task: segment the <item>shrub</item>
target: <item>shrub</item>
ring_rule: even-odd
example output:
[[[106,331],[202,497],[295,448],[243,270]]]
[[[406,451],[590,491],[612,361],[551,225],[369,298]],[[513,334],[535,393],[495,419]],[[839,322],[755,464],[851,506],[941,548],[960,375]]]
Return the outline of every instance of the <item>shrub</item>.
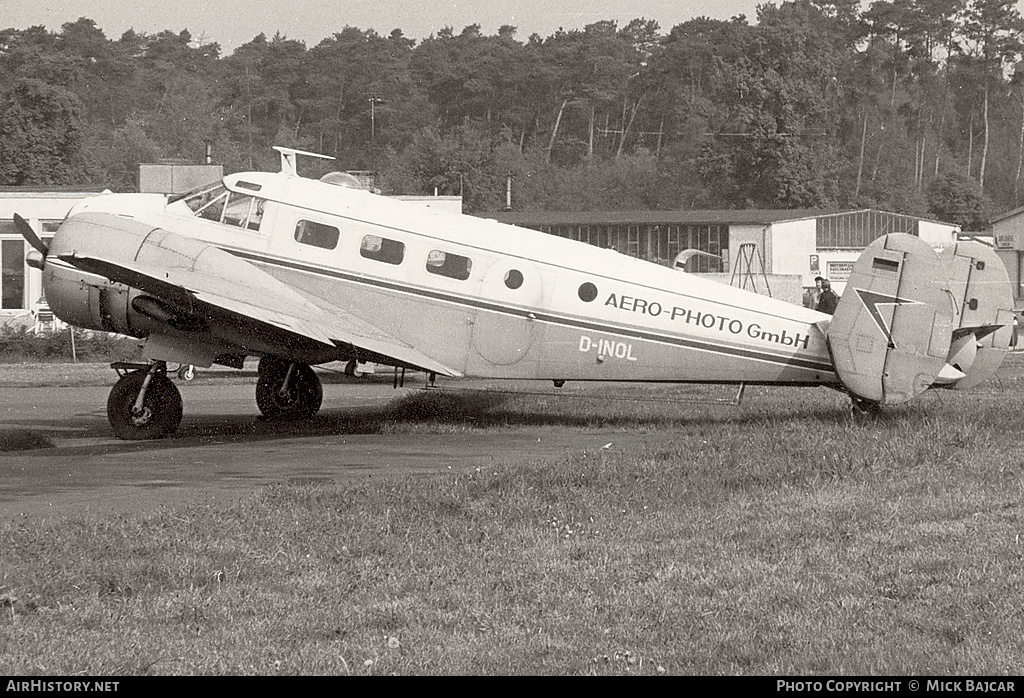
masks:
[[[66,362],[74,360],[89,362],[105,362],[137,360],[140,354],[138,340],[124,336],[69,328],[58,332],[35,334],[26,327],[0,326],[0,363],[47,362]],[[71,334],[74,333],[74,356],[72,352]]]

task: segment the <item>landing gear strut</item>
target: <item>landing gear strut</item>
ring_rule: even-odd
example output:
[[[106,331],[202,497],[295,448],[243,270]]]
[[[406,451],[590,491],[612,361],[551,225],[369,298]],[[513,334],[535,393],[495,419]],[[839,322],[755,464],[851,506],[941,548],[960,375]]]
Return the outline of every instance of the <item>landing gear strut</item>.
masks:
[[[266,358],[260,361],[256,393],[257,405],[264,416],[271,419],[305,419],[314,416],[321,406],[323,393],[320,380],[311,367],[305,364],[285,362],[277,359]]]
[[[109,422],[116,437],[127,440],[158,439],[173,433],[179,425],[182,418],[182,400],[177,388],[166,375],[166,362],[156,361],[147,369],[139,369],[122,376],[113,387],[108,397],[107,412]]]
[[[873,419],[877,417],[883,412],[880,404],[851,395],[851,417],[856,420],[859,419]]]

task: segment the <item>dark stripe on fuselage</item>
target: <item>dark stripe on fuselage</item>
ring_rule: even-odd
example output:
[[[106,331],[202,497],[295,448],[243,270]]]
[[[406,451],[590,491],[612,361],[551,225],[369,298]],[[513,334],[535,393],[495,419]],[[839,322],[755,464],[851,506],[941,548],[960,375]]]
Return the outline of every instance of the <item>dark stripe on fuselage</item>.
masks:
[[[238,257],[261,264],[286,268],[302,272],[366,285],[454,304],[570,327],[636,338],[698,350],[830,373],[834,373],[832,365],[811,359],[777,355],[764,352],[657,333],[626,326],[617,326],[550,314],[447,293],[349,273],[288,260],[225,247],[220,247],[225,251]]]

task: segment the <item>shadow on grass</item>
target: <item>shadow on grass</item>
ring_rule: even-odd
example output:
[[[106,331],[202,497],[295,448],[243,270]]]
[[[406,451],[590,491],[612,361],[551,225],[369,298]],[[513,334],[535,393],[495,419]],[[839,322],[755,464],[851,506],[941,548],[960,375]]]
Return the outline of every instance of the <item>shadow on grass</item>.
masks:
[[[743,426],[758,429],[780,429],[792,424],[832,426],[850,419],[841,399],[829,393],[817,393],[818,397],[794,401],[784,396],[756,400],[756,405],[696,404],[691,400],[646,402],[642,393],[633,396],[569,395],[541,395],[510,392],[428,390],[402,396],[377,409],[324,409],[313,419],[301,421],[268,420],[248,414],[236,415],[187,414],[176,435],[159,441],[114,442],[105,419],[100,414],[85,415],[77,422],[40,423],[38,428],[0,431],[0,453],[52,448],[55,440],[65,440],[57,450],[63,455],[103,452],[130,452],[217,444],[265,441],[351,434],[365,435],[407,433],[440,434],[477,430],[540,427],[650,431],[705,427]],[[906,418],[905,410],[898,410],[877,416],[873,422],[883,425]],[[76,438],[104,440],[103,444],[74,443]]]
[[[0,453],[52,448],[54,447],[52,440],[46,436],[35,431],[27,429],[10,429],[6,430],[0,429]]]

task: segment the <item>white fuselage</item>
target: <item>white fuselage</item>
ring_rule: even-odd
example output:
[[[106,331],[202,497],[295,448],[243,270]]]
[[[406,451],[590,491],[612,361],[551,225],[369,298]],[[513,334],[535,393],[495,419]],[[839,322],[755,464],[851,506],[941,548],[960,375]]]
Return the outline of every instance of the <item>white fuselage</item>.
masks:
[[[464,375],[497,378],[794,384],[838,384],[820,324],[829,317],[805,308],[582,243],[474,217],[443,212],[365,192],[283,174],[247,173],[226,177],[227,190],[260,201],[260,221],[253,227],[199,218],[187,204],[149,195],[106,195],[85,200],[70,213],[111,211],[210,244],[262,269],[326,309],[337,308],[362,319]],[[322,235],[314,245],[304,236],[311,230]]]

